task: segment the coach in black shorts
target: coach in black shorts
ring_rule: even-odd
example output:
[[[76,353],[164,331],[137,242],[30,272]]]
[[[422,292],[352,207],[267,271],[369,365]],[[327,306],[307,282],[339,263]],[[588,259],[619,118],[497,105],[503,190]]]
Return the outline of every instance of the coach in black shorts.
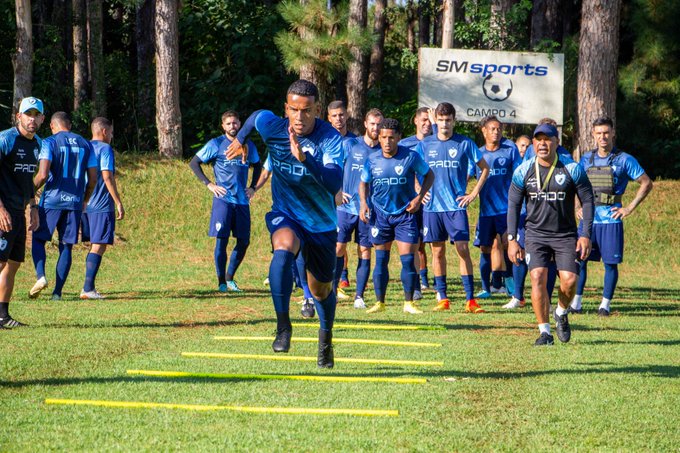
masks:
[[[557,154],[558,130],[550,124],[541,124],[534,130],[533,145],[537,155],[525,162],[515,170],[509,192],[508,221],[508,256],[515,265],[524,258],[529,267],[532,285],[532,304],[538,323],[540,334],[535,345],[550,345],[554,343],[553,337],[550,333],[549,314],[549,299],[547,287],[548,264],[553,260],[556,264],[560,278],[558,298],[559,304],[555,311],[557,337],[563,342],[569,342],[571,332],[567,316],[567,309],[574,294],[579,270],[579,261],[587,258],[591,249],[590,238],[594,212],[592,187],[583,169],[573,161]],[[520,213],[523,202],[526,202],[527,213],[525,226],[526,252],[520,247],[516,239]],[[577,195],[583,207],[583,236],[577,239],[577,225],[575,215],[575,199]]]

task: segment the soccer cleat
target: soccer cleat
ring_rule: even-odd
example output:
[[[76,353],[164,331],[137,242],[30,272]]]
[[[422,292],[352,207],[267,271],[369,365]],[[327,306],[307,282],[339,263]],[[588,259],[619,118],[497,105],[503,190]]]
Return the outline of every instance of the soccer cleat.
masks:
[[[571,330],[568,319],[568,314],[560,315],[555,314],[554,318],[556,322],[556,332],[559,340],[564,343],[569,342],[571,334]]]
[[[339,288],[346,288],[350,286],[350,284],[348,280],[346,279],[341,279],[339,282]]]
[[[413,301],[406,301],[404,304],[403,308],[403,312],[405,313],[414,314],[421,314],[424,312],[418,308]]]
[[[105,298],[103,295],[95,290],[86,292],[87,291],[82,290],[79,296],[81,300],[100,300]]]
[[[313,298],[309,298],[304,300],[302,305],[301,312],[303,318],[313,318],[315,315],[315,307]]]
[[[357,309],[365,309],[366,307],[366,305],[364,299],[361,297],[357,296],[354,301],[354,308]]]
[[[275,340],[272,344],[273,351],[277,353],[281,352],[285,353],[289,352],[292,333],[292,328],[286,328],[282,329],[277,329],[276,334]]]
[[[218,288],[218,292],[225,293],[228,291],[227,284],[225,283],[221,283],[223,284],[219,284]]]
[[[421,289],[422,290],[428,290],[431,288],[426,278],[421,277],[421,283],[420,281]]]
[[[610,312],[607,310],[603,308],[599,308],[597,315],[600,317],[608,317],[610,316]]]
[[[466,312],[476,314],[484,313],[485,311],[478,304],[475,299],[471,299],[466,302],[465,309]]]
[[[413,294],[413,300],[422,300],[423,297],[422,292],[421,290],[415,290]]]
[[[48,285],[48,283],[44,275],[38,279],[29,292],[29,297],[32,298],[37,298],[40,294]]]
[[[332,343],[332,331],[328,331],[321,329],[319,331],[319,340],[318,347],[317,364],[318,368],[334,368],[334,355]]]
[[[506,277],[505,280],[505,286],[507,295],[511,297],[514,292],[515,288],[514,278],[512,277]]]
[[[60,301],[62,300],[62,296],[58,294],[52,294],[51,299],[53,301]]]
[[[516,298],[513,296],[509,302],[502,307],[502,308],[507,309],[513,309],[522,308],[526,305],[524,304],[526,303],[524,299],[520,300]]]
[[[263,285],[265,286],[269,286],[269,279],[268,277],[263,281]]]
[[[490,292],[486,291],[487,290],[483,290],[477,294],[476,297],[476,298],[483,299],[488,299],[492,297]]]
[[[10,316],[6,317],[8,318],[0,318],[0,327],[3,328],[7,329],[11,329],[19,327],[27,326],[27,324],[22,323],[14,319]]]
[[[583,309],[582,308],[576,309],[570,306],[568,309],[568,314],[581,314],[583,313]]]
[[[338,288],[337,290],[337,294],[336,296],[338,300],[346,300],[350,298],[350,296],[345,293],[341,288]]]
[[[240,289],[234,280],[231,280],[226,282],[227,290],[230,292],[237,292],[239,293],[244,291]]]
[[[496,288],[492,286],[490,288],[490,293],[493,294],[502,293],[506,293],[506,288],[503,286],[499,287],[501,288]]]
[[[386,309],[385,303],[383,302],[376,302],[373,306],[366,311],[367,314],[371,314],[380,312],[384,312]]]
[[[450,303],[449,299],[440,299],[438,303],[432,310],[436,312],[448,310],[450,309]]]
[[[535,340],[534,346],[547,346],[554,345],[554,338],[553,336],[549,334],[544,332],[539,337],[536,341]]]

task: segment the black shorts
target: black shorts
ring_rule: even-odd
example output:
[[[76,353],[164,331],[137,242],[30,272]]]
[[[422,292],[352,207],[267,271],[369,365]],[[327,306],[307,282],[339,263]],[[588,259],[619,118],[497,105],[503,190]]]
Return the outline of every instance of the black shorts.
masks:
[[[14,212],[10,211],[12,226],[11,232],[0,232],[0,261],[3,262],[10,260],[17,262],[24,262],[25,258],[26,232],[26,222],[24,212]]]
[[[578,274],[580,265],[576,248],[577,237],[557,238],[544,238],[526,237],[526,262],[530,270],[543,267],[547,268],[550,262],[554,261],[558,270],[568,271],[573,273]]]

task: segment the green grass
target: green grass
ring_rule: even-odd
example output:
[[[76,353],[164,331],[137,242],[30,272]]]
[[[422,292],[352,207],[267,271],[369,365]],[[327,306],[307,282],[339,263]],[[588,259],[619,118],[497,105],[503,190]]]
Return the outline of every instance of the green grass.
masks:
[[[317,371],[313,363],[228,360],[180,357],[182,351],[271,354],[268,342],[215,342],[213,335],[272,335],[275,315],[266,288],[262,286],[270,258],[268,238],[262,220],[270,204],[270,195],[262,191],[253,203],[253,243],[237,279],[247,291],[243,296],[217,294],[212,261],[212,240],[206,236],[210,199],[209,192],[196,181],[185,163],[123,158],[119,182],[129,216],[117,226],[121,241],[105,255],[97,286],[109,298],[101,302],[82,302],[75,299],[83,281],[85,248],[78,246],[63,302],[49,302],[47,294],[32,302],[25,295],[34,281],[30,263],[21,268],[11,309],[15,318],[30,323],[32,327],[1,332],[0,396],[2,400],[0,447],[4,451],[82,450],[302,451],[410,451],[590,449],[676,451],[680,442],[680,329],[680,273],[677,194],[680,182],[658,182],[653,193],[626,224],[627,248],[611,319],[594,316],[601,292],[602,265],[591,265],[585,303],[586,315],[572,316],[573,334],[571,344],[539,349],[531,347],[538,333],[530,309],[509,313],[500,308],[506,298],[496,298],[484,304],[487,315],[464,315],[456,263],[450,253],[449,274],[456,303],[451,313],[404,316],[399,310],[399,283],[392,279],[388,311],[373,318],[342,302],[337,315],[340,322],[443,324],[445,331],[336,331],[336,336],[444,343],[440,349],[337,344],[336,356],[444,361],[444,367],[404,367],[340,364],[330,372]],[[99,399],[221,405],[398,409],[399,418],[327,417],[147,409],[119,409],[45,406],[44,398]],[[427,377],[425,385],[330,383],[283,381],[168,379],[127,376],[127,368],[227,373],[331,374],[356,376]],[[314,343],[293,343],[292,355],[315,355]],[[48,251],[48,279],[52,282],[57,250],[53,245]],[[313,336],[316,330],[297,328],[294,335]],[[434,293],[428,291],[423,306],[434,306]],[[391,275],[400,275],[393,259]],[[291,304],[297,319],[298,305]]]

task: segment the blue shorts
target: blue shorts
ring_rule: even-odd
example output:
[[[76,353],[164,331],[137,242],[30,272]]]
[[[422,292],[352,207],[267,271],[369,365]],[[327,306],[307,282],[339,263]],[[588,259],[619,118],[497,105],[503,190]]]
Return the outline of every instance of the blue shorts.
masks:
[[[250,239],[251,222],[249,205],[244,205],[229,203],[217,198],[213,198],[209,231],[208,235],[211,237],[228,238],[231,236],[241,239]]]
[[[479,216],[477,226],[475,240],[473,246],[483,246],[487,247],[492,246],[497,235],[503,235],[507,230],[507,214],[501,214],[493,216]]]
[[[8,232],[0,231],[0,262],[5,262],[9,260],[17,262],[22,262],[25,260],[26,226],[25,213],[22,211],[8,211],[11,217],[12,229]]]
[[[428,243],[445,241],[449,239],[451,243],[458,241],[469,241],[470,236],[469,231],[469,224],[466,210],[456,210],[458,211],[436,212],[424,212],[423,217],[423,232],[424,242]]]
[[[417,217],[413,214],[406,212],[395,215],[385,215],[376,210],[373,210],[371,229],[371,240],[374,245],[381,245],[395,240],[406,243],[417,244],[419,240]]]
[[[60,242],[67,244],[74,244],[78,243],[78,236],[82,215],[82,211],[64,210],[39,207],[39,228],[33,233],[33,237],[46,242],[51,240],[55,229],[58,231]]]
[[[593,224],[591,237],[592,249],[587,261],[602,261],[607,264],[618,264],[623,262],[624,248],[624,233],[623,222],[618,223],[602,224]],[[579,237],[582,230],[582,225],[579,225]]]
[[[281,212],[272,211],[266,214],[265,219],[268,229],[271,235],[281,228],[290,228],[295,234],[301,242],[301,247],[300,251],[305,262],[306,268],[314,277],[318,281],[324,283],[332,282],[334,278],[336,258],[336,245],[338,236],[336,230],[325,232],[309,232],[295,220],[291,218],[286,214]]]
[[[81,221],[81,241],[88,242],[95,244],[114,244],[115,225],[116,217],[114,212],[98,212],[96,213],[83,213]]]
[[[372,245],[370,238],[370,228],[369,224],[362,222],[358,215],[353,215],[341,210],[337,210],[337,216],[338,226],[337,230],[338,236],[337,242],[345,244],[352,240],[352,235],[354,232],[354,241],[364,247],[371,247]]]

